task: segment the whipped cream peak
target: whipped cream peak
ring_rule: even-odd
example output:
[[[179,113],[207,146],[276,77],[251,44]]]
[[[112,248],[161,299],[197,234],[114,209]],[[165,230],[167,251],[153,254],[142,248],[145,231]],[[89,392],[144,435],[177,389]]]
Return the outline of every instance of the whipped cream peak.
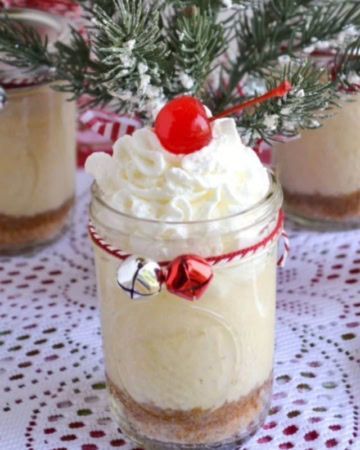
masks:
[[[115,143],[113,156],[100,152],[92,154],[86,161],[85,170],[94,177],[101,191],[104,201],[113,208],[126,214],[140,218],[173,222],[184,222],[222,218],[244,211],[265,197],[269,189],[269,178],[266,170],[252,149],[243,145],[236,128],[234,120],[229,118],[215,120],[212,125],[212,139],[208,146],[187,155],[174,155],[163,148],[153,129],[146,127],[138,130],[131,136],[123,136]]]

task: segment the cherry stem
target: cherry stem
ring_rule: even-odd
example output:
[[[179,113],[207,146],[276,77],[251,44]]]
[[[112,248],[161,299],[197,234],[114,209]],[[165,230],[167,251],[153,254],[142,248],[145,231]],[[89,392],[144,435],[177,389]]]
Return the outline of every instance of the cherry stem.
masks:
[[[210,122],[231,114],[242,110],[248,107],[274,97],[281,97],[285,95],[292,87],[289,81],[285,81],[275,88],[269,91],[263,95],[228,109],[216,115],[209,118]]]

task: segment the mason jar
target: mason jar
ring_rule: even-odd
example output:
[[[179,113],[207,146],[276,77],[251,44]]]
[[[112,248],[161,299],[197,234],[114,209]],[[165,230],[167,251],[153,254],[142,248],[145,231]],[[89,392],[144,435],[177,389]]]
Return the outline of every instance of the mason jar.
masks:
[[[124,214],[106,204],[96,182],[92,188],[89,232],[94,247],[107,386],[111,411],[122,431],[133,441],[147,449],[217,449],[238,447],[263,424],[270,402],[272,390],[276,288],[277,243],[282,227],[282,194],[280,186],[274,177],[269,174],[271,187],[266,197],[247,211],[220,219],[180,223],[141,219]],[[197,289],[203,291],[202,268],[195,268],[198,258],[210,266],[213,274],[202,295],[196,296]],[[181,290],[179,283],[185,284],[193,270],[199,286]]]
[[[323,125],[319,128],[311,130],[302,130],[300,138],[291,140],[285,143],[275,143],[274,148],[274,166],[283,188],[286,214],[298,223],[321,228],[348,228],[360,226],[360,179],[358,175],[360,170],[360,129],[358,125],[360,117],[360,96],[354,93],[354,89],[343,86],[339,90],[340,99],[336,101],[340,107],[330,112],[335,115],[323,120]],[[317,67],[329,69],[334,66],[334,55],[315,56],[311,54],[311,60]],[[324,82],[328,80],[326,75]]]
[[[49,72],[45,69],[31,75],[3,64],[0,68],[0,83],[5,89],[7,100],[0,112],[0,253],[15,253],[47,243],[60,235],[67,223],[74,200],[75,178],[76,107],[74,102],[68,102],[68,94],[54,91],[49,81]],[[8,14],[15,19],[38,28],[42,35],[49,36],[50,41],[66,37],[67,23],[61,18],[37,11],[15,9],[8,10]]]

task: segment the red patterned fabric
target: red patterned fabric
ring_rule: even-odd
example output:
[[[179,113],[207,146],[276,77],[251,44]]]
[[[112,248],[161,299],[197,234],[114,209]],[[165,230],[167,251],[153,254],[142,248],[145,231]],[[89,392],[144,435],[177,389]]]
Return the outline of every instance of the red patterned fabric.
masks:
[[[118,114],[103,110],[89,110],[80,115],[80,122],[97,134],[103,137],[110,142],[114,142],[126,134],[132,134],[135,130],[141,126],[141,121],[136,118],[129,117],[125,115],[118,115]]]
[[[254,152],[255,151],[262,163],[268,166],[271,166],[272,160],[271,146],[261,139],[257,139],[257,140],[253,148]]]
[[[88,156],[94,152],[100,151],[112,154],[112,145],[118,138],[126,134],[132,134],[135,130],[141,126],[140,120],[136,118],[132,118],[125,116],[120,116],[116,114],[102,110],[89,110],[79,115],[79,119],[77,136],[78,144],[77,150],[78,166],[83,167]],[[82,104],[83,100],[80,100],[80,105]]]
[[[46,10],[57,13],[61,14],[65,14],[70,12],[75,13],[80,13],[81,9],[78,3],[68,0],[0,0],[0,7],[10,8],[10,7],[14,8],[19,7],[24,8],[28,8]]]

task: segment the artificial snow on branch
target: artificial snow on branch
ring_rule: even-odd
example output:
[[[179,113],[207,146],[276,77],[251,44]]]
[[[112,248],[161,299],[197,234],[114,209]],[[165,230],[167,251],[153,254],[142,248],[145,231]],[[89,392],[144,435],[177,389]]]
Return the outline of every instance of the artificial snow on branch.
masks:
[[[321,126],[340,94],[352,95],[360,89],[360,5],[358,1],[292,0],[240,1],[233,0],[80,0],[88,25],[85,39],[73,28],[69,44],[58,42],[50,52],[46,39],[24,25],[16,28],[4,10],[0,18],[0,59],[25,70],[48,69],[55,88],[69,93],[74,100],[85,94],[90,97],[90,105],[105,105],[121,113],[141,115],[145,123],[152,123],[154,111],[171,98],[183,94],[195,95],[216,113],[258,94],[285,79],[291,81],[293,88],[283,99],[270,100],[236,117],[239,128],[252,141],[258,137],[269,140],[283,136],[295,136],[301,129]],[[314,55],[327,55],[328,62],[325,68],[317,67]]]

